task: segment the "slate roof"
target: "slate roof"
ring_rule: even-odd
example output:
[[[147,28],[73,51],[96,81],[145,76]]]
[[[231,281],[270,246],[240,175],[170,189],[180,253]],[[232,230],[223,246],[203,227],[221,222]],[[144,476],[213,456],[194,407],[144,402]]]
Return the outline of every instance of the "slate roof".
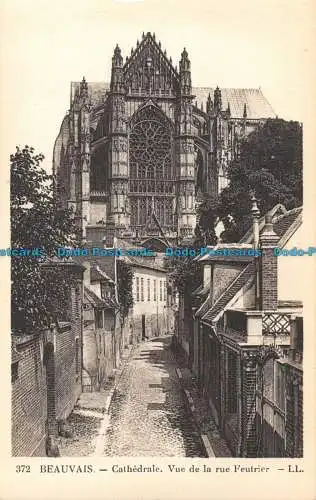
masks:
[[[244,106],[246,103],[247,119],[260,119],[275,118],[276,114],[267,100],[264,96],[261,89],[249,88],[251,89],[225,88],[221,88],[222,104],[222,109],[226,110],[229,102],[232,119],[233,118],[243,118]],[[205,111],[207,98],[210,93],[212,99],[214,102],[214,88],[205,87],[205,88],[196,87],[192,89],[192,93],[196,96],[195,99],[197,102],[199,108],[203,102],[203,108]]]
[[[221,88],[222,100],[222,109],[226,110],[229,102],[232,118],[243,118],[244,106],[246,103],[247,115],[247,119],[260,119],[275,118],[276,114],[267,100],[264,96],[261,89],[251,88],[247,89],[227,88]],[[110,89],[110,84],[105,82],[88,82],[88,90],[92,105],[97,107],[103,103],[106,92]],[[214,92],[215,88],[207,87],[192,87],[192,93],[195,97],[194,102],[196,101],[199,109],[203,103],[203,109],[206,110],[206,103],[209,93],[214,101]],[[71,103],[76,90],[80,86],[80,82],[71,82]]]
[[[241,288],[253,277],[254,277],[255,267],[252,261],[235,279],[228,287],[207,312],[202,316],[202,321],[207,323],[211,323],[220,312],[224,310],[227,305],[234,297]]]

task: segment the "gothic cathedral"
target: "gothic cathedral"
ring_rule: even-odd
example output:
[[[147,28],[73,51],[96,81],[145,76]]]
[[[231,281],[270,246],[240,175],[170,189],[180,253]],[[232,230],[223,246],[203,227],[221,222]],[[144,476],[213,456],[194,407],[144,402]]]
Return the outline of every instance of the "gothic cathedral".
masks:
[[[113,228],[123,238],[144,243],[151,240],[175,242],[193,235],[196,223],[196,207],[204,192],[216,196],[227,184],[227,166],[237,153],[239,141],[267,119],[276,116],[260,89],[228,89],[192,87],[190,59],[185,48],[182,53],[178,69],[152,33],[146,33],[124,62],[119,46],[114,50],[110,83],[88,83],[84,80],[71,83],[70,109],[63,121],[54,147],[53,164],[56,197],[62,205],[72,207],[81,238],[88,239],[91,235],[100,235]]]

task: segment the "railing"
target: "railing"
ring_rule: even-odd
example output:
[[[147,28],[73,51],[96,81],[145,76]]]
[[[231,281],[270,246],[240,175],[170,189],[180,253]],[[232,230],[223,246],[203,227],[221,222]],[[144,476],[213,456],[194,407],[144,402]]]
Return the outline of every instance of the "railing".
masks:
[[[274,312],[270,313],[263,313],[262,324],[262,331],[263,335],[271,335],[275,336],[282,335],[290,335],[290,315],[282,313]]]
[[[168,180],[146,179],[131,179],[129,184],[130,188],[130,194],[155,194],[155,196],[159,196],[174,195],[175,193],[175,180],[173,179]]]
[[[275,311],[243,310],[225,310],[224,330],[226,334],[241,335],[251,337],[269,336],[273,337],[286,336],[290,336],[290,314],[283,313]]]
[[[104,191],[90,191],[90,197],[98,198],[102,198],[107,196],[109,194]]]
[[[137,234],[140,237],[153,235],[151,236],[156,236],[159,231],[157,227],[153,229],[147,228],[149,229],[144,229],[147,227],[144,225],[132,225],[128,228],[133,234]],[[162,230],[163,230],[166,237],[172,237],[175,235],[172,233],[176,233],[177,229],[176,225],[170,225],[168,226],[162,226]],[[159,235],[159,239],[163,236]]]

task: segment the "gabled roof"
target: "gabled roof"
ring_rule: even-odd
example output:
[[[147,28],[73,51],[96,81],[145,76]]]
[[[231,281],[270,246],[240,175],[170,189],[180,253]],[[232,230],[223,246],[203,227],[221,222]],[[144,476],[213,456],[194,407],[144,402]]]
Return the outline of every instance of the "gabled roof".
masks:
[[[156,38],[154,33],[147,32],[146,36],[144,33],[140,44],[137,40],[137,45],[136,50],[132,49],[132,55],[126,59],[126,62],[123,67],[124,75],[125,77],[132,70],[135,63],[139,66],[139,61],[143,58],[152,57],[153,59],[157,58],[159,61],[159,67],[165,66],[165,71],[171,73],[176,81],[179,81],[179,74],[175,69],[172,64],[172,60],[167,58],[167,53],[161,49],[161,43],[156,41]],[[155,65],[155,61],[152,61],[153,68]]]
[[[280,240],[278,245],[281,246],[285,245],[289,239],[294,233],[297,229],[302,223],[302,207],[295,208],[291,210],[287,211],[282,205],[278,204],[274,208],[267,213],[273,216],[272,217],[273,228],[276,234],[279,236]],[[253,235],[252,228],[250,228],[245,235],[241,238],[240,243],[253,243]],[[265,226],[265,218],[264,216],[259,219],[259,227],[260,235]]]
[[[165,273],[167,273],[167,270],[160,265],[156,263],[154,259],[152,261],[151,257],[133,256],[128,255],[124,256],[118,258],[121,260],[123,260],[128,263],[132,266],[134,267],[138,267],[150,269]]]
[[[251,88],[244,88],[240,89],[236,88],[220,88],[222,100],[222,109],[226,110],[229,104],[230,108],[231,118],[243,118],[244,108],[246,104],[247,119],[260,119],[275,118],[276,115],[270,104],[264,96],[261,89]],[[192,93],[196,96],[195,99],[199,108],[202,104],[204,111],[206,108],[206,104],[209,93],[214,103],[214,88],[204,87],[196,87],[192,89]]]
[[[113,283],[115,282],[98,266],[94,266],[91,268],[90,275],[90,280],[93,281],[105,281]]]
[[[270,104],[264,96],[261,89],[249,88],[250,89],[221,88],[222,100],[222,109],[226,110],[229,102],[231,113],[231,118],[242,119],[244,111],[244,106],[246,103],[247,119],[260,119],[275,118],[276,115]],[[104,101],[106,93],[110,88],[110,84],[105,82],[90,82],[88,85],[88,90],[92,105],[96,107],[101,105]],[[203,105],[203,109],[206,110],[206,103],[209,93],[214,101],[214,87],[192,87],[192,93],[199,108]],[[80,82],[71,82],[71,103],[76,90],[80,86]]]
[[[216,301],[213,305],[202,317],[202,322],[211,323],[222,310],[223,312],[225,308],[234,297],[237,293],[250,279],[254,277],[255,269],[254,262],[250,262],[245,269],[240,272],[240,273],[232,282],[228,287]]]
[[[90,250],[90,255],[87,257],[80,256],[75,258],[79,262],[83,263],[88,260],[91,266],[91,271],[93,268],[97,268],[104,274],[103,279],[109,279],[115,281],[115,257],[110,255],[104,256],[93,256],[91,250],[91,249],[98,245],[88,244],[84,246]],[[105,278],[104,275],[107,277]]]
[[[85,285],[84,288],[84,298],[92,305],[97,308],[107,308],[114,309],[117,305],[115,301],[107,298],[105,299],[100,298],[89,286]]]
[[[198,287],[197,289],[192,292],[192,296],[198,296],[202,297],[209,293],[210,289],[210,281],[209,279],[203,287],[203,284]]]

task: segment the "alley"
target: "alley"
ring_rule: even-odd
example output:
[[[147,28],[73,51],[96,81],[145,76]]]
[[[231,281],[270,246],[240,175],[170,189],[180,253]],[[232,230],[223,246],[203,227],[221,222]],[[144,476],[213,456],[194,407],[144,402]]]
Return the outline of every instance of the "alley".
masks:
[[[194,426],[191,415],[186,407],[182,390],[176,371],[177,365],[170,347],[170,337],[156,339],[143,343],[136,348],[132,357],[125,368],[116,389],[110,411],[110,423],[105,441],[104,456],[157,456],[200,457],[205,456],[200,438]]]

